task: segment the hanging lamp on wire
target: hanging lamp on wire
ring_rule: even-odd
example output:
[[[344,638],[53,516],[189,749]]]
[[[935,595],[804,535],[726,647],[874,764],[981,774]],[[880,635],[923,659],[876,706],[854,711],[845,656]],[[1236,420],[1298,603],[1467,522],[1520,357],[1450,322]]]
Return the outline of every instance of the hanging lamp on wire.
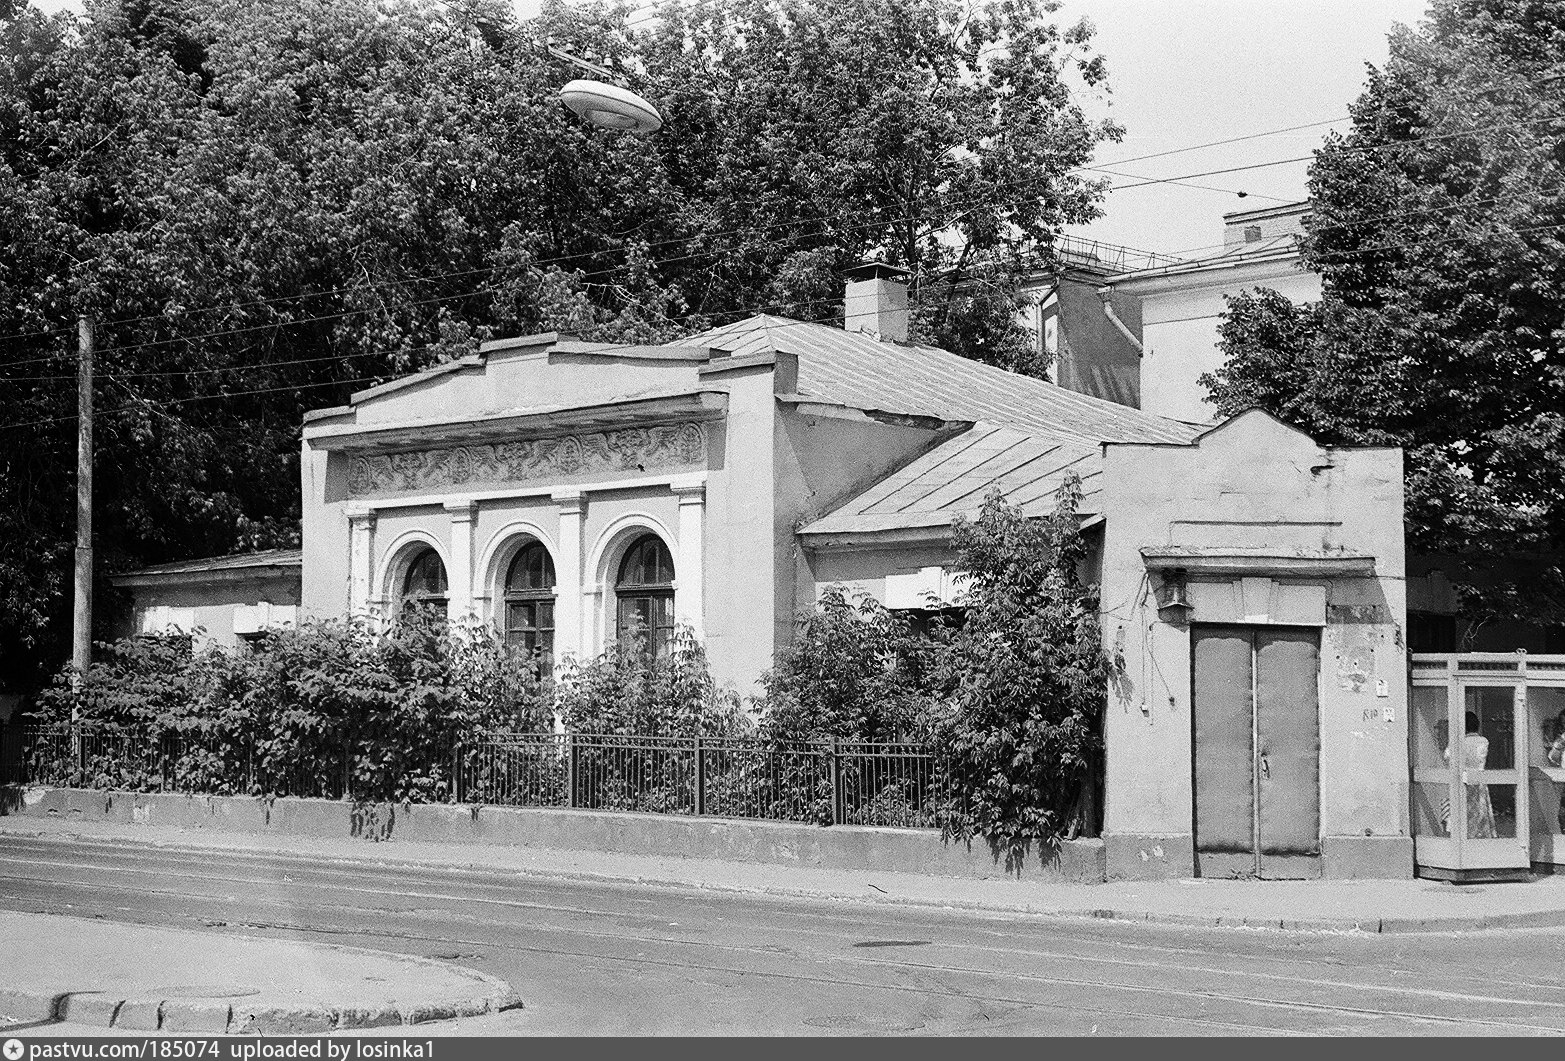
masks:
[[[639,136],[648,136],[661,127],[663,118],[652,104],[627,88],[608,82],[614,75],[609,70],[595,65],[545,43],[543,47],[553,56],[598,75],[605,80],[577,79],[569,82],[560,89],[560,99],[573,113],[602,128],[629,132]]]

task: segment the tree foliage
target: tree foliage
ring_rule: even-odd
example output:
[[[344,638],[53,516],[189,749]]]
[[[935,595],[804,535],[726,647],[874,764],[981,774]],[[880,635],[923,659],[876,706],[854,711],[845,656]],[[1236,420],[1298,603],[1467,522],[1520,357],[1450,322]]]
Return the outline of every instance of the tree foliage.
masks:
[[[1033,369],[1012,322],[1017,276],[1063,225],[1093,217],[1100,186],[1072,172],[1115,127],[1086,120],[1068,89],[1105,80],[1088,25],[1057,26],[1054,0],[739,0],[672,0],[650,20],[625,5],[552,3],[523,25],[496,0],[284,0],[89,0],[85,18],[9,3],[0,15],[0,375],[0,667],[23,683],[63,657],[69,610],[75,318],[85,312],[101,321],[97,432],[98,557],[102,570],[293,542],[298,511],[296,430],[303,410],[340,403],[353,389],[463,353],[488,336],[557,328],[600,340],[660,341],[762,309],[808,319],[838,319],[842,267],[874,253],[912,269],[919,335],[977,357]],[[662,108],[668,123],[649,141],[608,133],[573,118],[555,95],[578,71],[535,47],[544,38],[609,67]]]
[[[763,676],[764,731],[780,740],[835,738],[857,741],[909,741],[927,739],[942,710],[940,685],[949,628],[936,622],[926,634],[915,630],[910,620],[863,593],[852,597],[836,586],[825,592],[813,608],[798,615],[794,639],[778,650],[773,668]]]
[[[1032,844],[1050,846],[1061,838],[1097,828],[1094,794],[1102,776],[1102,723],[1112,665],[1101,644],[1096,585],[1085,580],[1086,544],[1079,528],[1080,483],[1073,475],[1060,487],[1054,512],[1047,519],[1030,519],[992,491],[975,521],[957,523],[953,541],[968,582],[965,621],[954,637],[947,657],[956,701],[940,735],[942,751],[949,758],[960,802],[950,817],[948,831],[958,838],[983,837],[1014,866]]]
[[[1221,333],[1227,364],[1206,380],[1222,413],[1259,404],[1330,444],[1401,445],[1406,451],[1409,548],[1440,557],[1472,616],[1565,621],[1565,118],[1565,4],[1555,0],[1436,0],[1421,27],[1394,31],[1385,68],[1371,71],[1365,90],[1352,107],[1353,128],[1320,148],[1310,173],[1312,212],[1303,246],[1304,263],[1324,279],[1321,303],[1298,308],[1263,290],[1233,299]]]
[[[612,644],[594,659],[569,661],[561,672],[556,707],[566,727],[573,732],[638,737],[734,736],[750,728],[735,693],[719,688],[709,670],[704,649],[687,628],[680,628],[669,651],[655,655],[648,651],[645,637],[637,630]]]
[[[366,800],[438,800],[450,798],[452,750],[459,736],[477,731],[546,731],[552,722],[553,689],[520,652],[482,629],[451,637],[443,621],[411,609],[379,633],[356,621],[328,620],[271,632],[246,649],[197,648],[192,636],[138,636],[99,646],[98,657],[78,682],[63,671],[41,698],[38,722],[48,725],[77,720],[100,732],[122,732],[146,747],[172,739],[182,783],[195,792],[313,795],[347,794]],[[146,760],[106,744],[102,761],[115,767],[117,784],[140,784],[149,781],[125,776],[127,767]]]

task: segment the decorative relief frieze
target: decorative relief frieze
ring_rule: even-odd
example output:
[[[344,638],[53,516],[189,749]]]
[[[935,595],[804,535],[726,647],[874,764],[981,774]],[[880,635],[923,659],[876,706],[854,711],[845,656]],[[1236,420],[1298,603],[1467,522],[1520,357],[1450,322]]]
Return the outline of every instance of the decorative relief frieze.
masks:
[[[549,438],[353,456],[348,469],[348,488],[350,495],[437,488],[471,483],[556,481],[587,474],[686,468],[704,465],[706,438],[701,424],[687,423]]]

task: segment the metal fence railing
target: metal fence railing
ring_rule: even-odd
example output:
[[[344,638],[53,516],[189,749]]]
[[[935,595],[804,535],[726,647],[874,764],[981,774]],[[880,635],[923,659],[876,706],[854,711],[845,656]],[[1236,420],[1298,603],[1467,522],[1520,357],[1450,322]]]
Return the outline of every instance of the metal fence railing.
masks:
[[[0,726],[0,783],[108,790],[226,795],[249,794],[327,798],[341,798],[349,783],[347,753],[317,755],[309,764],[287,756],[258,756],[252,743],[214,735],[167,732],[156,734],[105,726],[8,726]]]
[[[783,821],[938,828],[958,797],[942,758],[922,743],[792,742],[756,737],[657,737],[634,735],[482,732],[401,764],[403,771],[440,779],[440,784],[402,787],[420,799],[509,806],[575,808]],[[152,735],[98,726],[14,727],[0,727],[0,782],[80,788],[224,795],[288,795],[338,799],[361,794],[355,782],[360,762],[348,747],[301,764],[296,756],[264,756],[246,743],[193,734]]]

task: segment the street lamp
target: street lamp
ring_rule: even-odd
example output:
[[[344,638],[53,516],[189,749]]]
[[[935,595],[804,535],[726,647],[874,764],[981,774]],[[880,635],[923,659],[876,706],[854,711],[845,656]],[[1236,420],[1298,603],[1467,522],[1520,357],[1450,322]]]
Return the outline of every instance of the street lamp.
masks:
[[[603,81],[588,79],[577,79],[566,84],[560,91],[560,99],[574,113],[600,127],[618,131],[628,131],[640,136],[650,135],[663,125],[661,115],[651,103],[628,89]],[[611,72],[545,43],[546,50],[554,56],[606,78],[614,77]]]

